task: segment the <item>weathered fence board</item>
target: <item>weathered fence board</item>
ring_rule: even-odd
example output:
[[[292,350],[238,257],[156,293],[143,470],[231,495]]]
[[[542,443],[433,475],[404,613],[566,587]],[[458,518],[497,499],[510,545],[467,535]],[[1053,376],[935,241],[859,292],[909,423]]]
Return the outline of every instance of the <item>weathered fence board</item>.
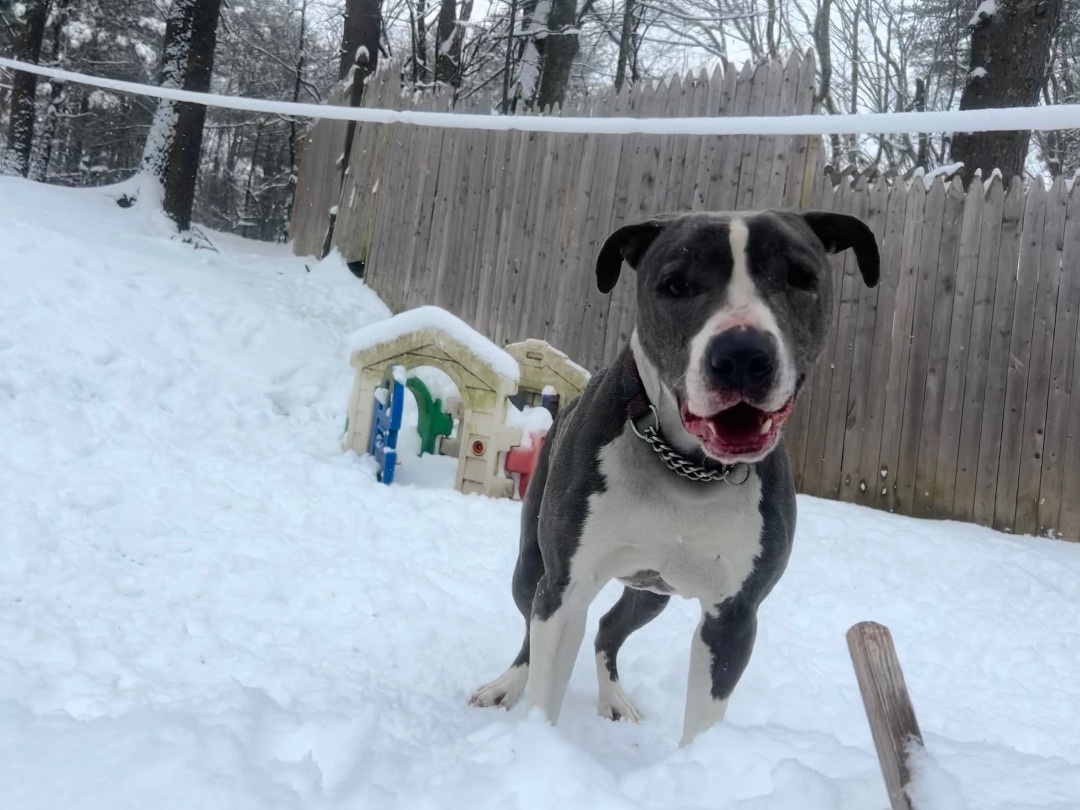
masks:
[[[772,139],[772,153],[761,162],[767,170],[764,198],[758,204],[768,207],[777,207],[782,205],[788,182],[788,174],[792,151],[802,139],[793,139],[789,137],[777,137]],[[798,115],[801,72],[801,57],[793,51],[785,65],[779,100],[778,110],[789,110]]]
[[[873,349],[869,367],[865,373],[868,395],[862,418],[865,431],[858,468],[859,481],[857,502],[868,505],[878,504],[884,495],[881,459],[887,397],[887,385],[883,382],[888,379],[892,344],[891,340],[898,285],[898,274],[889,270],[900,265],[908,196],[902,187],[880,184],[888,199],[881,256],[883,270],[877,291],[876,304],[877,311],[872,344]]]
[[[1046,218],[1041,240],[1041,251],[1032,336],[1026,372],[1027,389],[1022,427],[1020,463],[1015,517],[1011,525],[1015,531],[1026,534],[1037,533],[1042,464],[1056,315],[1060,283],[1067,194],[1064,180],[1059,178],[1054,185],[1047,200]]]
[[[523,132],[512,134],[513,141],[511,158],[512,174],[506,196],[507,200],[501,213],[500,239],[494,268],[498,279],[497,285],[498,297],[492,299],[497,301],[487,333],[498,343],[505,344],[506,320],[510,317],[510,297],[516,283],[517,269],[511,256],[518,235],[516,229],[521,207],[529,194],[525,184],[531,181],[531,169],[535,162],[527,165],[524,156],[535,145],[535,133]]]
[[[985,192],[981,184],[972,182],[963,203],[963,217],[959,234],[959,249],[954,287],[951,293],[953,301],[949,340],[942,366],[945,375],[938,447],[928,447],[929,459],[936,461],[934,494],[928,506],[936,516],[948,516],[952,514],[955,495],[966,384],[968,372],[967,361],[971,336],[971,324],[979,261],[979,253]]]
[[[317,123],[301,138],[298,159],[304,170],[299,173],[292,212],[290,232],[294,241],[294,249],[298,255],[320,255],[330,222],[332,208],[338,205],[341,185],[341,174],[348,157],[343,154],[349,122],[324,120]],[[338,87],[330,96],[329,103],[338,106],[344,102],[345,90]]]
[[[584,184],[582,199],[585,209],[583,219],[575,240],[577,264],[564,269],[569,278],[564,281],[567,285],[580,284],[587,307],[588,318],[582,320],[591,326],[590,334],[582,336],[580,346],[594,344],[603,347],[602,355],[605,359],[613,357],[624,341],[619,340],[618,320],[620,311],[614,304],[624,292],[620,289],[607,296],[601,296],[596,288],[594,262],[601,245],[600,223],[607,222],[615,223],[625,206],[626,200],[610,192],[620,184],[620,166],[623,160],[626,138],[618,137],[602,145],[590,139],[590,172],[581,179]],[[606,98],[601,112],[610,115],[624,115],[630,97],[624,93]],[[572,310],[572,302],[567,302],[567,310]],[[568,321],[572,313],[568,311],[564,319]]]
[[[828,395],[828,414],[825,432],[825,445],[820,476],[819,492],[823,497],[838,498],[840,493],[842,459],[852,401],[849,396],[851,372],[855,357],[855,340],[864,283],[852,250],[846,251],[834,258],[834,265],[840,265],[842,282],[838,285],[839,313],[834,322],[835,350],[830,361],[831,371]],[[865,218],[868,200],[864,179],[854,184],[845,183],[837,208]]]
[[[366,124],[355,128],[349,155],[343,155],[347,125],[322,120],[305,135],[292,226],[296,253],[321,256],[336,207],[332,246],[348,261],[364,260],[366,280],[395,311],[432,303],[455,312],[501,345],[528,336],[545,338],[591,369],[611,362],[630,337],[635,317],[636,275],[627,268],[610,296],[596,290],[594,265],[601,243],[616,228],[666,211],[751,209],[779,205],[833,210],[863,216],[880,241],[883,274],[878,288],[866,289],[852,254],[833,257],[835,319],[819,364],[805,384],[785,434],[799,491],[912,514],[963,519],[1023,532],[1080,537],[1080,194],[1060,182],[1049,191],[1016,179],[1005,188],[999,177],[964,190],[957,182],[906,180],[852,170],[824,171],[821,138],[763,136],[603,135],[457,130]],[[812,107],[814,56],[809,53],[738,69],[729,64],[662,84],[600,94],[551,115],[660,117],[807,113]],[[371,80],[364,103],[397,108],[447,110],[448,96],[403,94],[399,77],[388,72]]]
[[[736,136],[724,139],[728,144],[724,156],[725,160],[718,189],[719,195],[714,203],[711,199],[708,208],[712,210],[734,210],[737,204],[743,157],[748,136]],[[735,116],[746,116],[751,114],[751,97],[755,72],[747,62],[738,74],[735,83],[735,90],[730,115]]]
[[[793,136],[789,141],[789,165],[783,200],[783,205],[787,207],[804,207],[808,204],[820,173],[822,142],[819,138],[810,139]],[[803,56],[799,69],[799,82],[794,105],[794,115],[804,115],[812,112],[816,89],[816,59],[813,51],[809,51]]]
[[[738,210],[746,210],[754,205],[758,188],[756,182],[756,173],[758,162],[758,147],[761,142],[771,140],[760,135],[746,135],[741,138],[742,148],[735,174],[737,181],[737,189],[730,208]],[[774,78],[779,72],[767,63],[762,62],[753,70],[749,97],[748,116],[760,116],[766,114],[767,104],[775,99],[777,84]]]
[[[996,287],[982,425],[974,507],[975,521],[985,525],[993,524],[997,490],[998,461],[1001,455],[1002,424],[1005,417],[1005,392],[1009,363],[1009,352],[1013,307],[1016,295],[1016,282],[1025,198],[1018,184],[1014,183],[1005,197],[1001,228],[1001,237],[998,255]]]
[[[783,154],[786,137],[767,137],[761,136],[756,145],[756,158],[754,173],[745,190],[740,189],[740,209],[743,198],[758,207],[774,205],[778,194],[772,187],[774,172],[784,172],[783,177],[777,177],[777,184],[782,185],[786,179],[783,158],[776,159],[777,153]],[[783,71],[767,69],[762,114],[775,115],[781,109],[790,110],[794,108],[793,97],[783,98],[783,87],[785,83],[791,85],[798,81],[798,65],[789,63]]]
[[[960,245],[965,196],[960,180],[956,179],[947,186],[940,244],[937,257],[938,271],[934,287],[927,367],[924,377],[925,382],[916,471],[914,509],[916,514],[933,517],[933,506],[938,497],[936,490],[937,457],[941,438],[941,424],[945,406],[945,387],[950,345],[953,307],[955,296],[956,271]]]
[[[455,286],[450,308],[468,321],[473,322],[476,316],[476,298],[475,281],[480,269],[475,254],[479,244],[480,216],[483,209],[483,169],[487,156],[487,144],[490,133],[484,133],[483,138],[469,138],[462,161],[463,172],[458,182],[459,194],[458,198],[465,214],[460,221],[460,227],[451,226],[456,231],[457,243],[451,248],[450,261],[456,272],[459,280]]]
[[[811,441],[810,422],[813,410],[816,374],[812,371],[806,380],[785,430],[786,441],[790,448],[791,463],[796,485],[801,491],[809,492],[809,485],[806,475],[806,460],[810,451],[808,445]],[[814,195],[820,210],[826,210],[835,192],[831,183],[819,175],[814,179],[815,189]]]
[[[901,421],[901,433],[897,469],[898,485],[894,504],[897,510],[909,514],[913,511],[919,447],[925,397],[934,304],[937,292],[936,283],[938,270],[937,259],[940,247],[946,197],[946,192],[943,184],[934,184],[927,193],[925,220],[922,224],[921,248],[917,266],[911,332],[907,337],[910,347]]]
[[[1038,519],[1038,532],[1044,533],[1060,526],[1062,531],[1080,512],[1078,506],[1080,487],[1076,475],[1072,475],[1072,489],[1062,489],[1066,471],[1078,469],[1075,443],[1072,456],[1068,456],[1068,432],[1070,417],[1070,392],[1072,413],[1080,412],[1080,387],[1073,369],[1074,362],[1080,361],[1080,337],[1077,333],[1080,308],[1080,193],[1071,193],[1067,206],[1062,258],[1062,275],[1054,326],[1054,343],[1051,363]]]
[[[1048,196],[1040,183],[1032,187],[1026,197],[1022,236],[1017,273],[1017,288],[1014,301],[1005,395],[1005,408],[1000,440],[1001,452],[999,459],[994,524],[995,528],[1011,528],[1015,518],[1023,435],[1027,376],[1042,251],[1042,243]]]
[[[1080,537],[1080,499],[1075,494],[1080,491],[1080,346],[1074,349],[1074,360],[1070,378],[1071,398],[1064,455],[1064,469],[1061,512],[1057,529],[1060,534],[1072,539]],[[1080,331],[1074,339],[1080,344]]]
[[[957,518],[971,521],[974,516],[977,473],[981,441],[997,276],[996,272],[1002,233],[1002,219],[1004,208],[1004,189],[1000,178],[995,177],[982,196],[983,201],[978,258],[974,288],[968,356],[958,452],[956,482],[952,513]]]
[[[835,284],[832,311],[830,315],[833,326],[822,353],[822,359],[812,371],[805,387],[809,389],[810,397],[806,405],[809,409],[808,431],[806,435],[802,479],[803,492],[818,495],[823,493],[822,468],[825,458],[832,378],[835,368],[832,361],[836,351],[839,313],[842,304],[843,260],[842,256],[831,256],[830,260]],[[837,189],[826,190],[822,195],[819,206],[821,210],[831,211],[836,209],[839,198],[848,195],[849,187],[845,182]]]
[[[708,191],[710,187],[718,183],[719,175],[714,169],[718,150],[728,139],[716,137],[697,138],[698,147],[687,167],[687,181],[693,176],[693,190],[689,210],[700,211],[706,209]],[[724,115],[725,99],[723,93],[725,85],[724,81],[725,77],[719,64],[708,79],[706,106],[702,116]]]
[[[863,460],[863,443],[868,440],[872,424],[868,409],[874,404],[873,389],[874,368],[872,363],[878,319],[878,301],[881,291],[866,285],[857,267],[857,263],[853,262],[859,296],[858,317],[854,339],[852,365],[848,393],[849,398],[843,443],[839,487],[839,498],[849,501],[858,501],[861,489],[865,489],[864,477],[860,473],[860,466]],[[889,187],[880,183],[864,192],[866,207],[864,218],[881,243],[886,232],[886,219],[888,212]]]
[[[928,196],[921,184],[915,183],[909,191],[899,267],[893,269],[898,274],[896,300],[890,344],[890,358],[886,383],[886,405],[881,444],[881,463],[879,470],[882,488],[876,505],[883,508],[896,508],[899,474],[899,456],[905,393],[911,345],[911,334],[922,234],[922,225]]]

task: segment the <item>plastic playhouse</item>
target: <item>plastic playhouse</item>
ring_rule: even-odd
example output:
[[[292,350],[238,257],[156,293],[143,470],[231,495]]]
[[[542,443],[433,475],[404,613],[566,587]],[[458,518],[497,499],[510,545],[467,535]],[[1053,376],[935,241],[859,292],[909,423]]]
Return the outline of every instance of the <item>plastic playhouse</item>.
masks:
[[[378,479],[382,482],[388,484],[392,483],[397,461],[397,437],[402,424],[404,395],[404,389],[400,366],[392,366],[386,371],[380,384],[374,393],[372,424],[369,450],[379,466]]]
[[[561,404],[567,403],[582,393],[590,378],[589,373],[562,352],[541,340],[529,339],[506,347],[506,351],[518,362],[520,373],[518,391],[510,400],[518,408],[539,406],[549,411],[554,418]],[[545,441],[547,427],[541,429],[524,429],[517,445],[509,450],[504,465],[504,471],[517,479],[517,496],[523,497]]]
[[[531,339],[501,349],[456,317],[437,307],[420,307],[358,331],[352,339],[350,360],[355,372],[342,446],[359,454],[370,453],[379,466],[379,481],[393,483],[395,466],[403,461],[397,454],[397,439],[402,426],[402,404],[407,388],[417,403],[420,453],[457,456],[455,486],[459,491],[498,497],[522,497],[535,466],[551,420],[560,405],[579,395],[588,383],[589,373],[546,342]],[[442,370],[456,386],[461,401],[447,402],[435,397],[424,382],[408,372],[421,366]],[[546,409],[545,420],[536,419],[536,409]]]

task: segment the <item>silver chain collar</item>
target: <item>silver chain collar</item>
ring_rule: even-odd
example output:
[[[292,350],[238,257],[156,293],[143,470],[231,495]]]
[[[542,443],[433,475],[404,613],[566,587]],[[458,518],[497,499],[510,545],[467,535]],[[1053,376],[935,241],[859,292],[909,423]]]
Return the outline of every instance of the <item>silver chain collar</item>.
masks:
[[[684,458],[658,434],[659,418],[655,406],[649,405],[655,423],[639,431],[633,419],[628,420],[633,432],[648,444],[660,457],[667,467],[680,476],[695,481],[724,481],[733,486],[743,486],[750,478],[750,468],[746,465],[724,465],[718,469],[708,469]],[[740,466],[744,468],[745,474],[740,481],[732,479],[731,475]]]

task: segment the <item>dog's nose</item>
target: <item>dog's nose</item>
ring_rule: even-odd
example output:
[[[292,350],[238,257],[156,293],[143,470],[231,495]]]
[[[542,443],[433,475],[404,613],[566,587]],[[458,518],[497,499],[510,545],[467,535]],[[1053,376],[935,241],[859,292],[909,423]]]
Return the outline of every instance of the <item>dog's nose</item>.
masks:
[[[731,329],[714,337],[709,346],[707,373],[713,385],[728,391],[742,393],[762,393],[771,383],[775,369],[773,344],[769,337],[757,329]]]

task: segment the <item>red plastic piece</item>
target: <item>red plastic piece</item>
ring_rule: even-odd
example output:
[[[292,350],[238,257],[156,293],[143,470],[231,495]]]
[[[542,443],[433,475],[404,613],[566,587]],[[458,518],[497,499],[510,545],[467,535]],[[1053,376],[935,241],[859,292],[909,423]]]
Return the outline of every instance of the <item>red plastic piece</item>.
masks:
[[[518,491],[519,497],[523,498],[527,488],[529,480],[535,469],[541,449],[546,441],[546,433],[529,432],[532,442],[530,447],[524,448],[518,446],[510,448],[506,454],[504,466],[506,473],[519,473]]]

